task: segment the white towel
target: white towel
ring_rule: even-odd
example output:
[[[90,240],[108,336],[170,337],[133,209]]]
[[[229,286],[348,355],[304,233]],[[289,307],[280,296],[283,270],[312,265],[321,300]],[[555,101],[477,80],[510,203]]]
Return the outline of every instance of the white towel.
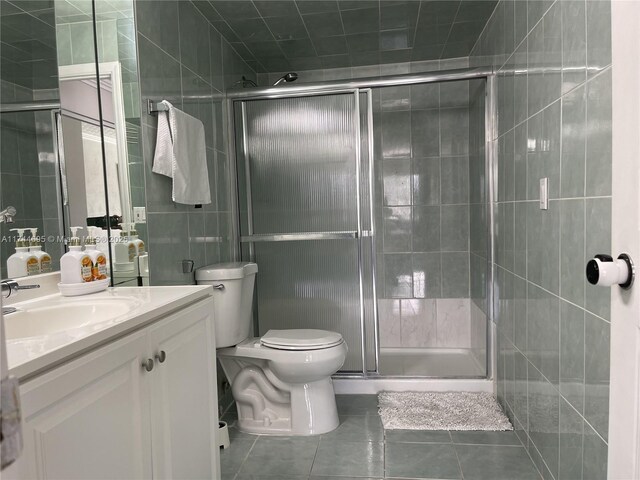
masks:
[[[204,127],[201,121],[175,108],[167,101],[161,102],[168,107],[168,111],[158,112],[158,122],[156,146],[152,171],[173,179],[172,198],[174,202],[191,205],[211,203],[211,196],[206,156],[206,149]]]

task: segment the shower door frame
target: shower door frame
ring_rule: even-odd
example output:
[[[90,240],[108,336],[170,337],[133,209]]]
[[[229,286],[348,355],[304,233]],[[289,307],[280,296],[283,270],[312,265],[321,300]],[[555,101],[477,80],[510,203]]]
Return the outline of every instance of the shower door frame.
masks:
[[[335,375],[341,378],[394,378],[378,374],[380,349],[376,267],[376,259],[372,258],[374,350],[375,371],[368,370],[366,344],[363,290],[362,253],[362,235],[372,236],[372,256],[375,257],[376,226],[373,210],[374,184],[374,155],[372,89],[376,88],[480,79],[485,79],[485,173],[487,192],[487,275],[485,300],[487,311],[486,340],[486,379],[493,379],[497,360],[495,348],[497,300],[494,294],[497,290],[497,277],[495,271],[495,226],[497,181],[497,86],[496,75],[492,67],[473,67],[460,69],[353,79],[347,80],[285,85],[231,90],[226,93],[225,104],[228,129],[228,151],[230,162],[229,174],[232,191],[231,215],[234,220],[232,224],[231,257],[238,261],[241,256],[241,240],[248,240],[240,236],[239,193],[236,144],[235,102],[336,94],[354,94],[356,101],[355,113],[358,120],[357,131],[361,134],[360,113],[360,94],[367,94],[367,119],[370,195],[370,231],[362,232],[360,193],[357,197],[358,205],[358,266],[360,282],[361,337],[362,351],[362,373],[339,373]],[[360,162],[362,162],[361,139],[358,139],[356,150],[358,177],[360,181]],[[468,379],[476,377],[462,376],[439,377],[439,378],[456,379]],[[251,253],[253,249],[253,243],[248,241]],[[402,379],[422,378],[401,376]]]

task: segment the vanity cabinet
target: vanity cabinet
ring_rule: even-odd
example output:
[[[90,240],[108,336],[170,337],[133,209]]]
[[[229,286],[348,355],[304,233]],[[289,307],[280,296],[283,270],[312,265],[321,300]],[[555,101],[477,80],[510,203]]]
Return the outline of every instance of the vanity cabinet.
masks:
[[[212,300],[208,298],[91,352],[21,385],[25,443],[23,454],[17,463],[17,478],[28,479],[181,479],[220,479],[217,439],[217,400],[215,358],[212,315]]]

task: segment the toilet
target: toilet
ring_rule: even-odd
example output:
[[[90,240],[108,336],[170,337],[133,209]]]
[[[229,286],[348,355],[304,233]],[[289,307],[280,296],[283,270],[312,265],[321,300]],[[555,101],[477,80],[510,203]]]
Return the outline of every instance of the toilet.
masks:
[[[313,435],[333,431],[339,424],[334,391],[331,376],[340,369],[346,359],[347,345],[339,333],[322,330],[307,329],[269,330],[263,337],[251,337],[253,290],[258,267],[256,263],[236,262],[219,264],[200,268],[196,272],[196,283],[203,285],[212,285],[214,289],[214,320],[217,356],[230,383],[238,414],[238,428],[245,432],[257,434],[292,435]]]

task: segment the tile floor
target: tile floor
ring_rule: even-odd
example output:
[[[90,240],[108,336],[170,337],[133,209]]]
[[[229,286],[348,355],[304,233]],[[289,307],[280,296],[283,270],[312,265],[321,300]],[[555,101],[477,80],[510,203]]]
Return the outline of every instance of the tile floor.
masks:
[[[324,435],[309,437],[290,437],[256,436],[242,433],[233,427],[236,414],[228,414],[222,417],[232,426],[230,433],[231,445],[229,449],[221,451],[222,480],[323,480],[424,479],[505,480],[540,480],[540,476],[514,432],[466,432],[383,430],[377,411],[377,395],[337,395],[337,403],[342,424],[334,431]]]

